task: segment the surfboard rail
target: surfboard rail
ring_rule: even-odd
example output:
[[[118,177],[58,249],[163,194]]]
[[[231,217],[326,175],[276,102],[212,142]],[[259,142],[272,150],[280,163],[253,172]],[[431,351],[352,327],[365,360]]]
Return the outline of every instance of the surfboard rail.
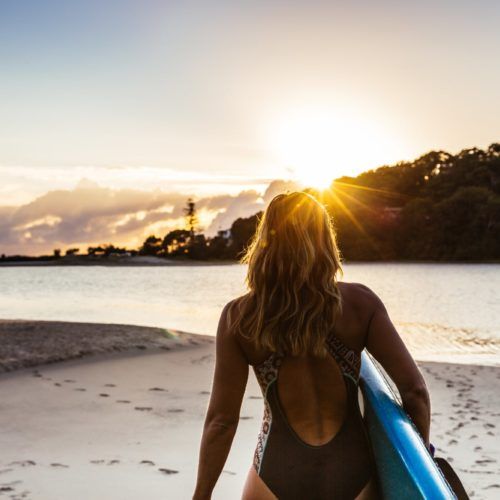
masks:
[[[398,402],[394,393],[370,355],[365,350],[362,355],[360,386],[364,397],[365,419],[376,459],[379,481],[384,499],[407,500],[452,500],[457,498],[426,448],[414,424]]]

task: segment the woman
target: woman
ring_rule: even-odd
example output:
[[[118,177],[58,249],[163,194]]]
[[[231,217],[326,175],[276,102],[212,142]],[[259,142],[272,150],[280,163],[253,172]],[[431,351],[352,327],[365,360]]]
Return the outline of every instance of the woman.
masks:
[[[211,397],[206,417],[200,452],[197,483],[193,500],[208,500],[226,460],[238,424],[240,408],[248,377],[249,365],[253,368],[264,396],[264,417],[243,493],[242,500],[335,499],[378,499],[375,465],[358,402],[358,383],[361,351],[365,348],[379,361],[397,386],[406,410],[429,448],[430,407],[429,398],[423,377],[392,323],[382,302],[374,292],[362,284],[337,281],[341,265],[331,220],[324,206],[306,192],[277,195],[265,211],[253,240],[243,259],[248,265],[247,281],[249,292],[227,304],[221,313],[216,342],[216,363]]]

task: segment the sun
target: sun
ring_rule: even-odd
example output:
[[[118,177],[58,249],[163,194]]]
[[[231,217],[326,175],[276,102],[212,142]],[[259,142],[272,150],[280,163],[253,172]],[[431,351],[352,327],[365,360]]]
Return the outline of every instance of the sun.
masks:
[[[354,175],[385,161],[396,153],[394,148],[395,142],[390,140],[382,125],[374,121],[370,122],[363,116],[358,113],[332,110],[299,110],[289,114],[273,125],[269,135],[270,147],[275,157],[292,175],[298,181],[307,186],[323,189],[329,187],[334,179],[346,175]]]

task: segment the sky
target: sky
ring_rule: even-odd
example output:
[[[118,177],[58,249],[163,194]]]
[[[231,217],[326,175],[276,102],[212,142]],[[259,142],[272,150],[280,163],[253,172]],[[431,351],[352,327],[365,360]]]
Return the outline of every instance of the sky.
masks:
[[[434,148],[454,153],[471,146],[485,147],[500,139],[500,67],[498,61],[500,4],[491,0],[402,2],[391,0],[342,2],[278,0],[231,1],[119,0],[0,0],[0,253],[38,254],[55,248],[109,241],[134,244],[152,231],[165,231],[180,223],[178,213],[187,196],[193,196],[204,207],[204,227],[210,234],[261,207],[277,186],[325,185],[335,178],[417,157]],[[65,212],[58,209],[61,197],[67,196]],[[124,203],[112,209],[108,196]]]

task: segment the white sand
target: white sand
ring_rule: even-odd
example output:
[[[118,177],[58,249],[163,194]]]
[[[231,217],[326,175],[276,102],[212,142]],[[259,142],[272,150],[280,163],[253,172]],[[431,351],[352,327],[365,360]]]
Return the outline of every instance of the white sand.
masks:
[[[48,500],[84,500],[190,499],[194,488],[200,438],[212,380],[215,344],[213,339],[201,338],[199,344],[179,343],[170,351],[157,349],[131,353],[100,354],[87,358],[62,362],[0,375],[0,498]],[[500,401],[497,395],[500,382],[500,368],[424,363],[423,368],[431,393],[433,408],[432,441],[445,451],[443,455],[451,458],[472,498],[500,499],[499,437]],[[238,499],[250,465],[262,415],[262,401],[255,377],[251,372],[241,413],[241,419],[231,452],[213,495],[214,500]]]

